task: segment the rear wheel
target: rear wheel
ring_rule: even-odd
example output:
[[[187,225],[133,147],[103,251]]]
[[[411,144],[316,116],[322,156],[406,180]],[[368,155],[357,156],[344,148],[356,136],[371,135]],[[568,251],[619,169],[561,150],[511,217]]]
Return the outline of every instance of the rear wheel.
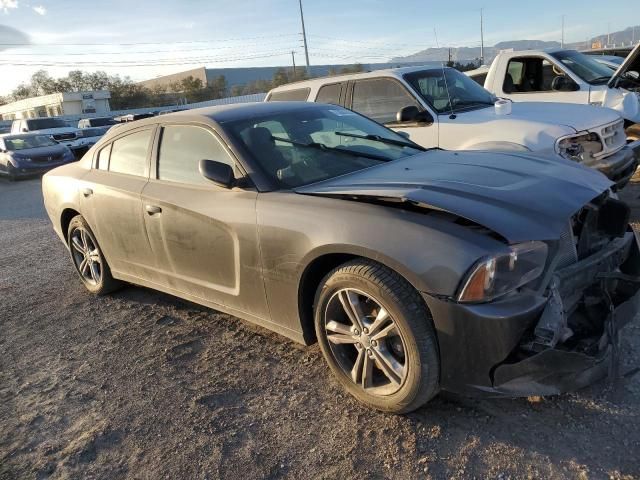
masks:
[[[101,295],[109,293],[120,287],[121,283],[113,278],[109,267],[102,253],[93,233],[84,219],[81,215],[77,215],[71,221],[68,228],[68,234],[67,238],[72,261],[83,283],[88,290],[94,294]]]
[[[416,409],[432,398],[438,392],[439,374],[439,357],[435,332],[430,314],[418,292],[400,275],[385,266],[363,259],[349,262],[335,269],[326,276],[317,293],[315,304],[315,328],[322,352],[329,366],[345,389],[362,402],[376,409],[388,412],[403,413]]]

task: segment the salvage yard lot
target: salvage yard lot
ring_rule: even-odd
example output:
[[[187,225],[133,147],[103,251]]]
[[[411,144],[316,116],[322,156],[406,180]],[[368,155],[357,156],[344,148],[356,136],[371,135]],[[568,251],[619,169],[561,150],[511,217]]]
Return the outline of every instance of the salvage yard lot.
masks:
[[[317,346],[306,348],[241,320],[150,290],[131,286],[107,298],[90,296],[77,278],[67,253],[50,226],[43,209],[39,179],[10,183],[0,179],[0,479],[27,478],[354,478],[364,476],[375,478],[639,478],[640,470],[640,324],[631,324],[623,330],[621,375],[615,383],[602,382],[578,393],[540,399],[469,399],[443,395],[407,416],[384,415],[367,409],[341,390],[328,370]],[[630,185],[621,196],[633,205],[633,220],[640,221],[640,183]]]

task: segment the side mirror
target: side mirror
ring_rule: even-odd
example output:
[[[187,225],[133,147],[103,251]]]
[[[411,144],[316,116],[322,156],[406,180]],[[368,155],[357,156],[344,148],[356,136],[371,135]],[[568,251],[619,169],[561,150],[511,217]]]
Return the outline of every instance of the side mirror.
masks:
[[[406,106],[400,109],[396,116],[396,121],[399,123],[433,123],[433,118],[428,111],[420,111],[418,107],[414,105],[410,106]]]
[[[628,71],[626,74],[626,76],[632,79],[636,80],[640,80],[640,73],[636,71]]]
[[[217,185],[226,188],[231,188],[234,184],[234,175],[232,167],[228,164],[212,160],[202,159],[199,163],[199,171],[203,176]]]
[[[571,79],[565,76],[556,76],[553,80],[551,86],[552,90],[557,91],[562,91],[566,92],[575,91],[579,90],[579,85],[577,84]]]

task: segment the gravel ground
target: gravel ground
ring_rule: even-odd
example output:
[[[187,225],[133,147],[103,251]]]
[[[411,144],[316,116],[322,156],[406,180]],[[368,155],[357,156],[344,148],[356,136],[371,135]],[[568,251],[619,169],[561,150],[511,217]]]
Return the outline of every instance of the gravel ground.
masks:
[[[129,287],[111,296],[96,298],[87,293],[78,280],[66,252],[45,218],[38,179],[11,183],[0,179],[0,479],[27,478],[398,478],[640,478],[640,324],[631,324],[623,331],[623,364],[616,382],[602,382],[578,393],[546,398],[481,400],[441,395],[420,410],[405,416],[387,415],[368,410],[342,392],[326,368],[317,346],[306,348],[240,320],[148,289]],[[634,203],[634,219],[640,220],[639,184],[629,186],[623,196]]]

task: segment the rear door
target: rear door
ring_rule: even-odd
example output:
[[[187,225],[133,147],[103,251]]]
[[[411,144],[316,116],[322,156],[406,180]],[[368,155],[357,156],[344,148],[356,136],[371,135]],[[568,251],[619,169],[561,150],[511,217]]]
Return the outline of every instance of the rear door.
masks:
[[[256,205],[257,193],[256,189],[224,188],[214,184],[199,174],[199,160],[206,159],[228,163],[238,172],[235,158],[214,131],[208,125],[171,123],[162,126],[159,142],[155,152],[151,179],[144,189],[142,196],[145,223],[153,251],[157,258],[163,285],[174,290],[260,317],[267,316],[266,300],[261,272],[256,221]]]
[[[140,278],[154,280],[155,260],[146,234],[140,194],[148,179],[150,153],[155,133],[155,126],[147,126],[137,129],[127,131],[99,150],[96,154],[94,166],[84,178],[81,190],[81,197],[83,213],[94,232],[112,270]]]

